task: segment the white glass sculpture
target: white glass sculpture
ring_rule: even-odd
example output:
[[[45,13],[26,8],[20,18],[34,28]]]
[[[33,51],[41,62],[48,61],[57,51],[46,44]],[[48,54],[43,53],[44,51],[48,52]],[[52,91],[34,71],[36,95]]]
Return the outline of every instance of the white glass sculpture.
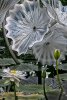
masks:
[[[64,36],[63,33],[64,31],[61,26],[57,23],[57,24],[50,28],[49,34],[48,36],[48,32],[44,37],[44,38],[42,42],[38,43],[35,44],[32,49],[33,49],[33,54],[34,52],[35,56],[38,60],[39,61],[44,65],[47,64],[54,64],[55,60],[54,62],[55,58],[54,60],[54,55],[53,54],[55,49],[59,49],[62,53],[63,51],[62,55],[64,52],[65,50],[66,52],[67,40]]]
[[[13,40],[12,49],[18,52],[18,55],[21,55],[22,53],[26,53],[29,47],[31,47],[35,44],[34,43],[42,41],[42,40],[44,36],[48,30],[48,25],[50,21],[50,16],[48,14],[47,9],[46,7],[42,8],[44,7],[40,7],[38,0],[37,1],[35,0],[32,1],[24,0],[23,4],[16,4],[13,10],[10,11],[10,15],[11,16],[7,17],[7,23],[5,27],[8,31],[8,32],[6,36],[9,38]]]
[[[44,1],[46,0],[42,0],[43,4],[47,7],[49,15],[51,16],[51,18],[55,20],[59,23],[65,26],[67,26],[67,6],[63,6],[59,0],[58,0],[54,3],[56,4],[51,6],[51,4],[48,4]],[[53,0],[53,1],[54,1],[55,0]]]
[[[3,21],[7,11],[16,3],[20,0],[0,0],[0,25],[1,25]]]
[[[57,14],[58,18],[62,24],[67,26],[67,6],[63,6],[59,0],[59,7],[57,8],[55,8],[55,10]]]

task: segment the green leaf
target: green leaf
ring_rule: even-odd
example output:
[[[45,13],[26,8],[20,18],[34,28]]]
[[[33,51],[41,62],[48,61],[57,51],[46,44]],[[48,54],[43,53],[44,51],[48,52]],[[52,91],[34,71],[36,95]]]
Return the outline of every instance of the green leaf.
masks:
[[[63,63],[65,64],[60,64],[58,68],[63,70],[67,70],[67,63]]]
[[[63,74],[59,74],[61,80],[67,80],[67,73]]]
[[[4,39],[0,37],[0,41],[2,41]]]
[[[9,84],[10,82],[10,80],[7,80],[3,83],[5,84]]]
[[[19,82],[17,80],[15,83],[18,88],[19,86]]]
[[[10,81],[14,82],[14,77],[13,79],[11,76]]]
[[[67,4],[67,0],[60,0],[63,6],[66,6]]]
[[[30,93],[34,94],[38,93],[39,94],[43,94],[43,86],[41,85],[32,84],[24,85],[20,84],[19,88],[17,87],[16,86],[16,90],[21,92],[25,94],[25,93],[28,94],[32,94]],[[46,85],[46,92],[49,92],[58,91],[58,89],[54,89],[51,87]]]
[[[34,70],[38,71],[38,66],[37,66],[33,64],[26,63],[22,63],[19,65],[17,65],[13,68],[16,68],[16,70],[26,71],[30,71]]]
[[[5,84],[6,80],[7,79],[1,79],[0,82],[0,87],[6,87],[6,86],[10,84],[8,83]]]
[[[4,66],[8,65],[15,64],[14,60],[11,58],[2,58],[4,59],[0,58],[0,66]]]

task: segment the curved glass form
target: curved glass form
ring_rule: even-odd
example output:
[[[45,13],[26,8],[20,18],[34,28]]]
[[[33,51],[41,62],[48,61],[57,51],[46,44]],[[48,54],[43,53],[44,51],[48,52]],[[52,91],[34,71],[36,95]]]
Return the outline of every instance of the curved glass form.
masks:
[[[26,53],[29,47],[31,47],[37,42],[43,41],[42,40],[43,38],[46,33],[49,29],[48,27],[50,20],[50,16],[48,14],[46,7],[41,8],[39,4],[38,0],[34,2],[35,1],[30,1],[26,0],[22,3],[24,4],[19,4],[15,5],[14,9],[10,11],[10,15],[11,16],[7,17],[7,23],[5,27],[8,31],[7,35],[6,36],[11,39],[13,40],[12,49],[18,52],[18,55],[21,55],[22,53]]]
[[[55,49],[59,49],[62,53],[62,58],[63,56],[64,51],[66,51],[67,40],[64,36],[63,31],[64,33],[64,28],[62,28],[60,24],[56,23],[58,24],[56,24],[52,27],[51,27],[49,32],[50,34],[49,36],[48,33],[45,35],[43,41],[35,44],[32,49],[33,49],[33,54],[34,52],[35,56],[38,60],[39,61],[44,65],[47,64],[51,65],[49,64],[54,64],[55,60],[54,62],[55,58],[54,60],[54,54],[53,54]]]
[[[9,9],[10,8],[16,3],[20,0],[0,0],[0,23],[1,25],[3,21],[6,14],[6,13]]]

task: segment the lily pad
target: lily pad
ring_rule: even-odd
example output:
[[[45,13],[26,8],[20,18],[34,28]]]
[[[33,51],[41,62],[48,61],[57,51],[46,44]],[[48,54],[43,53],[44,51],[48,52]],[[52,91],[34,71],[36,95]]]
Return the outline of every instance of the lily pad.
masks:
[[[4,66],[8,65],[15,64],[14,60],[11,58],[5,58],[1,59],[0,57],[0,66]]]
[[[67,73],[63,73],[65,74],[60,74],[60,78],[63,80],[67,80]]]
[[[25,63],[20,63],[22,64],[18,65],[15,67],[17,71],[18,70],[29,71],[35,70],[36,71],[38,71],[38,66],[37,66],[33,64]]]
[[[59,67],[59,69],[66,70],[67,70],[67,63],[63,63],[65,64],[60,64]]]

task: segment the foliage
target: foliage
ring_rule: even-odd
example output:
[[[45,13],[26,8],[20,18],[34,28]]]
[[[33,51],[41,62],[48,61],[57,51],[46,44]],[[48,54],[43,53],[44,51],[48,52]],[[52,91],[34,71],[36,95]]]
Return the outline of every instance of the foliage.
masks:
[[[67,0],[60,0],[65,7],[67,4]]]

